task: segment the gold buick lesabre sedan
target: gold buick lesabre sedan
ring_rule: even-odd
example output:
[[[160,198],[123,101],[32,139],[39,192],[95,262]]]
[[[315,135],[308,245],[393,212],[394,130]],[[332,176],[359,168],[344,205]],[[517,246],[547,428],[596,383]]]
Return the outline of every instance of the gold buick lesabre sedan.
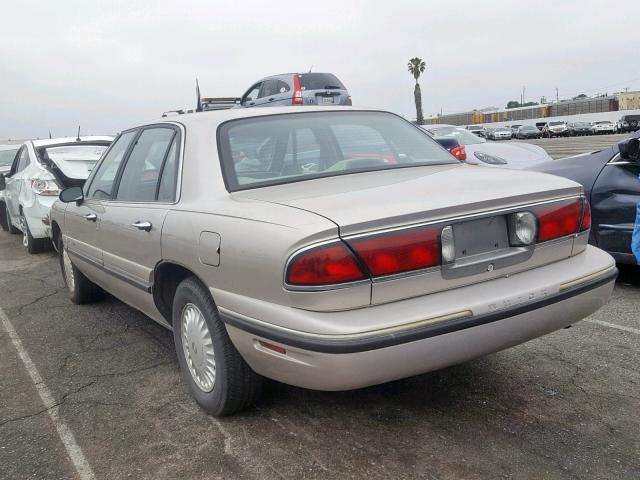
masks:
[[[180,366],[191,393],[204,410],[219,416],[243,409],[257,399],[263,377],[306,388],[322,390],[354,389],[428,372],[522,343],[579,321],[608,302],[617,272],[613,258],[588,244],[591,213],[580,184],[547,174],[472,166],[461,163],[416,126],[389,112],[346,107],[286,107],[266,109],[237,109],[180,115],[121,132],[83,186],[64,189],[53,208],[51,223],[65,282],[73,303],[89,302],[105,290],[173,331]]]

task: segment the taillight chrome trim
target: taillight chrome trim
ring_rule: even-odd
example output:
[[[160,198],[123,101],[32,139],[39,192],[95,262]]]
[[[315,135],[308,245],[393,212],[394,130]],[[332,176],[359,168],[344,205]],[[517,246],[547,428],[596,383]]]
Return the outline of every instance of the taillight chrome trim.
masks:
[[[424,222],[359,233],[313,243],[305,246],[292,252],[287,259],[283,273],[283,286],[286,291],[297,292],[326,291],[370,285],[403,278],[421,275],[427,273],[443,270],[441,265],[403,272],[371,277],[365,279],[335,284],[313,285],[293,285],[287,283],[287,274],[290,262],[298,255],[308,250],[324,246],[341,243],[351,250],[349,240],[360,238],[430,226],[446,226],[463,221],[519,212],[543,205],[570,200],[587,199],[583,194],[577,194],[541,201],[475,213],[450,217]],[[543,246],[577,237],[590,230],[586,230],[541,242],[535,242],[530,245],[516,248],[533,251],[538,245]],[[360,261],[359,256],[354,253],[355,257]]]

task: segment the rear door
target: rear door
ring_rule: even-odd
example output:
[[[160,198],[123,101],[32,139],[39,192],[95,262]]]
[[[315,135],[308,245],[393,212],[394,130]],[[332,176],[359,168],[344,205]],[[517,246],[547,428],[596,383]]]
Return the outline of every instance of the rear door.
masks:
[[[262,101],[260,103],[261,106],[278,106],[291,105],[291,87],[285,81],[278,79],[269,79],[264,82],[260,96]]]
[[[157,319],[151,293],[154,268],[161,259],[161,232],[164,219],[171,204],[175,203],[177,171],[181,134],[178,127],[164,124],[145,127],[138,136],[118,177],[117,187],[112,199],[106,202],[101,224],[101,242],[105,269],[112,277],[111,285],[116,296]]]
[[[620,160],[617,154],[603,169],[595,182],[591,195],[593,222],[596,231],[598,246],[606,251],[628,255],[631,255],[631,242],[636,220],[637,210],[640,200],[640,163]]]

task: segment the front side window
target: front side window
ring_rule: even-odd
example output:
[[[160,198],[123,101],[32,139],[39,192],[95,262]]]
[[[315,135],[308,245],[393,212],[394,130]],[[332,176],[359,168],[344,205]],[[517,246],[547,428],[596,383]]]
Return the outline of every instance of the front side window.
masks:
[[[148,202],[156,200],[156,194],[162,168],[175,133],[174,128],[162,127],[154,127],[143,130],[131,152],[122,173],[116,196],[118,201]]]
[[[245,95],[243,99],[243,103],[248,102],[255,101],[258,97],[262,83],[258,83],[252,87],[251,88]]]
[[[285,183],[302,180],[367,171],[439,164],[458,163],[425,132],[393,114],[381,112],[307,112],[298,114],[288,114],[239,119],[227,122],[220,127],[218,132],[221,149],[220,155],[226,183],[230,191]]]
[[[86,193],[86,198],[107,199],[111,199],[114,184],[118,170],[131,142],[138,132],[134,130],[122,134],[115,142],[100,164],[94,176]]]

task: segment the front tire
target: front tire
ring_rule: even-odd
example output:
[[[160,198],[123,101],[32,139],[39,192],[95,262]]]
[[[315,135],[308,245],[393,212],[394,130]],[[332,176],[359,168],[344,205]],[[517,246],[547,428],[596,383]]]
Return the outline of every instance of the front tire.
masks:
[[[60,235],[58,246],[59,258],[62,276],[70,299],[74,304],[82,304],[94,302],[102,298],[103,293],[102,289],[92,282],[81,272],[77,268],[71,261],[67,251],[62,242],[62,235]]]
[[[183,377],[197,403],[206,411],[215,416],[230,415],[246,408],[254,403],[261,393],[262,378],[250,368],[233,345],[220,318],[215,304],[209,293],[195,277],[189,277],[179,284],[174,297],[172,315],[175,348]]]

